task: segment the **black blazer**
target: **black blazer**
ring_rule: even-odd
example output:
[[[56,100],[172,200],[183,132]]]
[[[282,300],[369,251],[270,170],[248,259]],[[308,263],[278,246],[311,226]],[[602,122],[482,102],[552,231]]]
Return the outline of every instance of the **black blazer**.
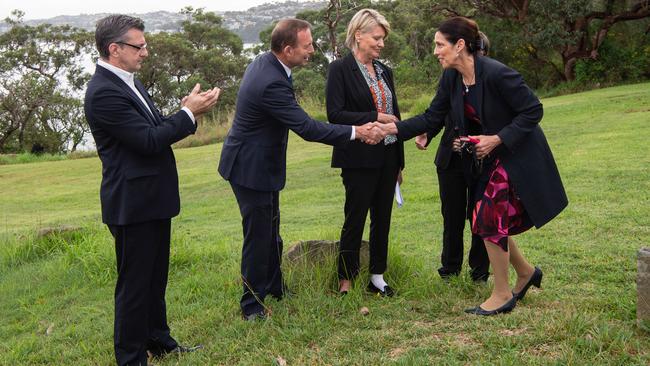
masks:
[[[321,142],[332,145],[348,143],[352,132],[350,126],[340,126],[323,123],[312,119],[297,103],[292,86],[285,71],[275,55],[268,52],[259,56],[247,67],[238,92],[235,117],[231,128],[223,145],[218,171],[224,179],[248,188],[261,191],[279,191],[284,187],[286,178],[286,153],[289,128],[305,140]]]
[[[452,155],[454,154],[453,149],[453,141],[456,137],[457,132],[456,132],[454,120],[448,115],[445,119],[443,135],[441,137],[434,161],[436,166],[440,169],[447,169],[451,160]],[[427,147],[435,135],[431,132],[428,132]]]
[[[476,108],[482,124],[483,134],[499,136],[503,143],[491,154],[500,159],[535,226],[539,228],[561,212],[569,203],[552,154],[539,123],[543,115],[542,104],[524,82],[520,74],[497,61],[487,57],[475,56],[476,91],[478,95],[479,104]],[[397,124],[398,138],[407,139],[425,132],[435,135],[445,126],[445,118],[448,114],[461,135],[465,135],[464,108],[462,93],[462,75],[454,69],[448,69],[443,72],[437,92],[428,109],[422,114]]]
[[[326,92],[327,117],[330,122],[335,124],[358,125],[376,121],[378,114],[368,85],[353,55],[349,53],[346,57],[334,61],[329,65]],[[386,146],[381,142],[375,145],[369,145],[356,140],[346,145],[333,147],[331,167],[346,168],[373,168],[380,167],[383,163]],[[396,116],[401,119],[399,111],[392,73],[391,69],[380,63],[381,67],[385,70],[384,76],[389,88],[393,95],[393,109]],[[404,168],[404,158],[403,141],[397,141],[400,168]]]
[[[180,203],[176,165],[171,144],[195,132],[196,127],[186,112],[180,111],[169,117],[163,117],[156,108],[142,84],[136,79],[135,84],[140,93],[145,99],[153,115],[148,110],[127,84],[109,70],[97,65],[95,73],[88,84],[85,96],[84,108],[86,117],[96,144],[99,157],[102,163],[102,179],[100,193],[103,223],[114,225],[124,225],[174,217],[180,212]]]

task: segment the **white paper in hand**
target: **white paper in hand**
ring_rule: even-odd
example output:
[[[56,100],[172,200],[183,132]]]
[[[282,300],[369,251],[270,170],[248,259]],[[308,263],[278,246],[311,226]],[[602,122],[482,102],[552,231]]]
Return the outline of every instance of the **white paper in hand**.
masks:
[[[400,208],[401,208],[404,202],[403,199],[401,192],[399,183],[396,183],[395,190],[395,199],[399,209]]]

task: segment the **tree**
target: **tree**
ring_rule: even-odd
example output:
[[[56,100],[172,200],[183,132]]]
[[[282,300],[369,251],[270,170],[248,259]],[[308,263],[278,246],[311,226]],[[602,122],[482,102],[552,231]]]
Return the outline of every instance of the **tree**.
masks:
[[[319,10],[308,10],[296,14],[296,18],[308,21],[312,26],[312,35],[314,43],[315,52],[308,65],[296,71],[294,75],[294,87],[298,98],[306,97],[324,100],[324,92],[325,78],[330,60],[341,57],[345,54],[344,45],[348,23],[356,12],[363,8],[373,8],[378,10],[392,2],[388,1],[352,0],[330,0],[326,6]],[[255,48],[256,54],[270,49],[270,34],[276,23],[260,32],[261,45]],[[403,44],[388,41],[386,49],[382,54],[382,59],[384,54],[390,59],[390,55],[398,54]],[[390,39],[400,40],[400,36],[391,36]],[[401,46],[393,46],[397,43]]]
[[[68,26],[54,26],[47,24],[32,27],[22,23],[23,12],[14,11],[11,18],[4,19],[13,28],[0,36],[0,152],[19,152],[31,150],[31,145],[38,144],[44,147],[46,151],[55,153],[75,149],[88,131],[83,120],[83,112],[79,99],[81,92],[90,75],[82,71],[82,60],[92,46],[92,38],[88,32]]]
[[[188,7],[181,12],[189,18],[182,23],[182,30],[176,34],[163,32],[146,35],[150,46],[150,55],[139,72],[139,77],[163,113],[167,114],[179,108],[181,98],[191,90],[195,83],[200,83],[204,88],[218,86],[222,91],[218,108],[230,108],[234,104],[237,88],[248,60],[242,55],[243,45],[242,40],[234,33],[224,28],[222,18],[214,13]]]
[[[600,48],[614,25],[618,23],[650,18],[650,0],[497,0],[464,0],[464,5],[471,7],[474,11],[466,15],[485,15],[507,22],[517,24],[522,37],[528,40],[527,49],[532,58],[545,58],[543,49],[550,49],[559,54],[562,66],[555,66],[556,71],[565,80],[573,80],[575,76],[575,65],[579,59],[597,59]],[[458,11],[458,1],[444,1],[439,8],[457,14],[463,14],[463,10]]]

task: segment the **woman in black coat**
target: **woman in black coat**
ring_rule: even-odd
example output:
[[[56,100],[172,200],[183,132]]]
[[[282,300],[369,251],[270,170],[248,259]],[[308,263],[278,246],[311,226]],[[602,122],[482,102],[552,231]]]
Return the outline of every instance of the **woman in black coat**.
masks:
[[[435,158],[436,171],[438,178],[443,224],[442,250],[440,258],[442,266],[437,271],[443,279],[460,274],[464,255],[464,245],[463,241],[465,222],[469,219],[471,225],[471,216],[474,205],[474,195],[476,179],[466,165],[472,163],[472,156],[464,149],[460,149],[461,144],[458,137],[458,131],[455,127],[453,119],[448,115],[445,120],[445,127],[439,143]],[[476,234],[471,234],[471,244],[468,259],[471,277],[474,282],[486,282],[489,276],[489,259],[482,238]],[[421,150],[425,150],[433,136],[433,130],[415,138],[416,147]],[[481,39],[478,52],[485,57],[489,52],[489,40],[483,32],[478,32]]]
[[[435,35],[435,53],[444,69],[437,92],[425,114],[394,124],[376,124],[387,133],[397,133],[400,139],[407,139],[429,131],[440,131],[444,125],[445,116],[450,115],[461,136],[468,135],[465,148],[472,151],[475,158],[470,167],[480,175],[476,191],[477,202],[474,208],[472,232],[478,234],[483,238],[494,274],[494,286],[491,296],[481,304],[465,311],[480,315],[492,315],[511,311],[524,296],[531,285],[541,286],[542,271],[527,262],[512,237],[534,226],[541,227],[561,212],[568,202],[555,162],[539,123],[543,114],[542,104],[524,82],[520,74],[495,60],[477,55],[478,25],[473,21],[460,16],[442,22]],[[518,274],[514,289],[509,289],[508,276],[509,262]]]
[[[371,216],[369,248],[370,252],[369,265],[370,279],[367,290],[386,296],[392,296],[394,292],[382,277],[386,269],[389,232],[394,192],[399,173],[404,166],[403,142],[397,141],[396,136],[387,136],[383,141],[375,145],[368,145],[354,140],[344,147],[334,147],[331,167],[340,168],[346,195],[344,210],[345,218],[341,234],[338,265],[339,293],[346,294],[359,271],[359,251],[367,214]],[[362,9],[354,15],[348,26],[346,44],[352,50],[349,55],[330,64],[327,81],[327,112],[330,123],[359,125],[376,121],[387,123],[398,121],[400,117],[391,69],[377,60],[384,45],[384,40],[390,29],[389,24],[381,14],[371,9]]]

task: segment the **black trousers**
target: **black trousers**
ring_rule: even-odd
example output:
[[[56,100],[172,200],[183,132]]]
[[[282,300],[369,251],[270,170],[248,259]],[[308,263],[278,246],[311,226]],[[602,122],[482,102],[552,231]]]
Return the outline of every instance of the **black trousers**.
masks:
[[[281,268],[281,261],[283,246],[283,242],[279,232],[280,219],[279,200],[279,191],[257,191],[235,184],[231,182],[231,186],[237,200],[242,218],[243,236],[243,242],[241,268],[241,274],[243,282],[243,295],[240,301],[242,312],[246,315],[262,311],[265,297],[269,294],[280,298],[283,294],[283,284]]]
[[[341,175],[345,189],[344,223],[341,232],[338,263],[338,279],[352,279],[358,275],[360,247],[368,211],[370,211],[369,262],[369,273],[374,274],[383,274],[387,268],[388,240],[395,187],[399,168],[397,147],[393,144],[387,148],[383,165],[378,168],[343,168]]]
[[[170,243],[171,218],[129,225],[107,225],[115,240],[118,275],[115,294],[114,346],[117,365],[147,365],[147,350],[171,350],[179,344],[170,336],[170,331],[167,321],[165,295],[168,277]]]
[[[468,168],[464,169],[465,162],[462,158],[470,158],[466,155],[462,157],[457,154],[453,154],[448,167],[444,169],[437,169],[441,204],[441,211],[443,218],[443,246],[441,256],[442,267],[438,270],[442,276],[458,274],[461,270],[464,252],[463,235],[465,224],[468,218],[471,226],[471,216],[475,201],[475,183],[472,178],[468,176]],[[469,263],[471,270],[471,275],[474,280],[486,280],[489,273],[489,259],[483,241],[480,236],[472,234],[471,248],[469,254]]]

